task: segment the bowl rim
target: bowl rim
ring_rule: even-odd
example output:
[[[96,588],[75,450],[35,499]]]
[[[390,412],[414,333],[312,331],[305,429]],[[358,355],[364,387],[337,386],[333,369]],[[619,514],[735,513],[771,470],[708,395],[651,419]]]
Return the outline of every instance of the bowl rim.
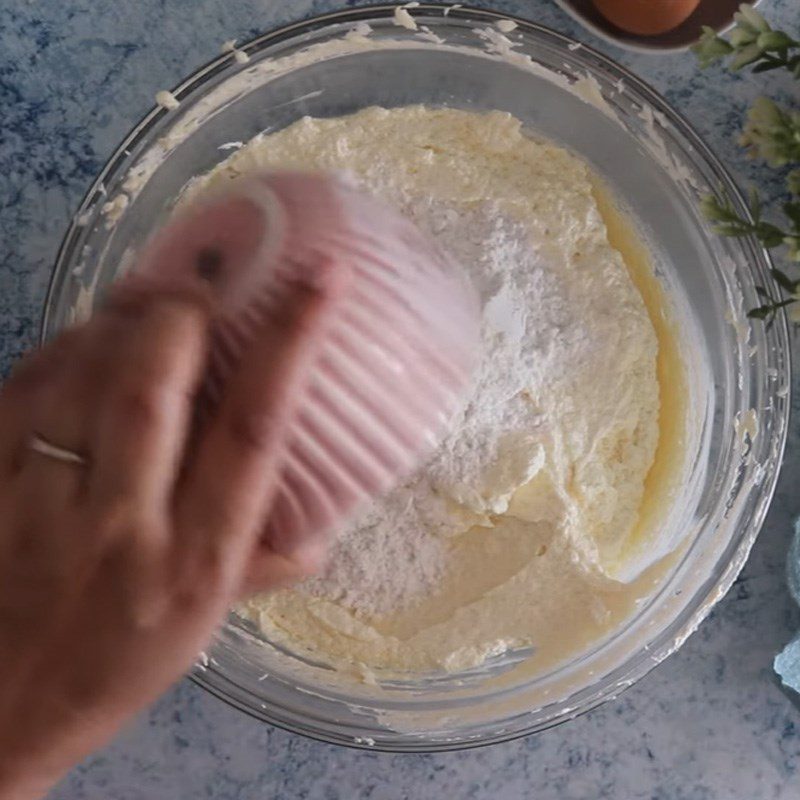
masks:
[[[477,739],[441,742],[420,739],[387,744],[339,736],[298,724],[265,708],[258,710],[232,696],[207,678],[209,673],[228,681],[226,676],[210,667],[198,666],[186,676],[214,696],[258,720],[318,741],[372,751],[426,753],[471,749],[518,739],[549,729],[584,714],[619,696],[669,656],[694,632],[728,590],[740,572],[761,529],[770,506],[781,471],[789,427],[788,411],[782,418],[782,427],[774,454],[777,465],[758,501],[742,536],[717,580],[710,579],[695,593],[701,598],[667,627],[668,636],[657,649],[629,658],[617,683],[599,690],[579,708],[530,727]],[[446,3],[423,3],[406,9],[415,17],[447,17],[480,23],[512,20],[523,31],[561,47],[580,46],[581,54],[589,56],[612,76],[621,80],[674,125],[706,164],[741,215],[752,220],[748,206],[734,179],[690,123],[643,79],[598,50],[550,28],[513,14],[465,5],[458,8]],[[61,242],[48,288],[40,326],[40,344],[49,339],[55,300],[70,276],[69,265],[79,246],[83,227],[81,219],[103,194],[110,177],[119,177],[129,168],[129,155],[168,111],[156,106],[140,119],[114,151],[83,198]],[[334,11],[278,26],[237,46],[249,54],[332,25],[390,18],[399,4],[382,3]],[[199,67],[171,91],[181,101],[209,80],[235,64],[228,52]],[[789,377],[792,373],[788,318],[783,309],[772,327],[774,349],[783,355]],[[778,288],[770,273],[771,256],[751,235],[743,240],[753,254],[769,285]],[[791,408],[791,381],[784,401]]]

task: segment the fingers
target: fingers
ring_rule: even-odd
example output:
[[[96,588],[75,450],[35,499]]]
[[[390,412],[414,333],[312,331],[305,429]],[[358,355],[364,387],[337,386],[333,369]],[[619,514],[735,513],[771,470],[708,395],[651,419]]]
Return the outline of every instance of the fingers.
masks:
[[[29,394],[18,398],[28,406],[28,418],[21,422],[18,462],[19,468],[15,489],[21,503],[28,505],[44,519],[61,515],[78,495],[86,476],[84,466],[54,458],[30,447],[33,436],[53,447],[85,457],[88,426],[90,418],[87,407],[91,400],[90,362],[86,359],[87,345],[86,328],[79,328],[67,334],[35,358],[40,364],[33,363],[25,379]]]
[[[325,281],[313,286],[295,284],[280,316],[267,324],[228,385],[221,406],[199,447],[181,490],[177,516],[186,534],[181,548],[218,554],[222,552],[241,568],[263,526],[269,504],[274,494],[277,476],[286,443],[287,432],[294,418],[323,336],[349,278],[348,270],[326,264]],[[295,569],[287,563],[278,572]]]
[[[255,547],[249,560],[244,578],[239,589],[239,598],[244,599],[260,592],[277,589],[317,573],[320,569],[324,554],[308,558],[302,555],[287,558],[270,550],[266,544],[260,543]]]
[[[89,493],[95,506],[120,512],[119,504],[133,509],[150,509],[159,517],[169,508],[190,427],[194,397],[204,369],[209,319],[205,306],[190,295],[130,291],[117,297],[103,313],[110,319],[98,330],[112,338],[100,363],[104,376],[89,442],[92,459]]]
[[[28,451],[27,446],[33,431],[34,407],[41,393],[46,392],[48,386],[54,386],[65,364],[69,363],[81,337],[81,330],[74,329],[63,333],[56,340],[40,350],[24,357],[17,365],[0,392],[0,475],[7,478],[18,472]]]
[[[13,488],[17,503],[26,509],[26,527],[44,537],[66,562],[92,562],[89,553],[100,553],[112,542],[135,537],[160,546],[169,539],[168,516],[177,473],[190,422],[193,396],[204,365],[207,318],[205,308],[191,297],[128,291],[117,297],[90,321],[32,359],[9,384],[3,398],[7,415],[0,410],[0,425],[16,426],[23,465]],[[32,433],[54,446],[84,455],[86,463],[70,462],[29,448]],[[67,540],[50,536],[53,530],[66,523],[69,513],[80,511],[84,521]]]
[[[70,392],[70,370],[83,344],[83,329],[74,329],[62,334],[52,343],[21,361],[0,394],[0,458],[4,472],[4,541],[7,557],[12,558],[19,572],[17,578],[34,592],[42,588],[37,584],[48,580],[65,568],[65,557],[75,549],[74,542],[58,541],[51,533],[65,522],[83,476],[82,466],[56,460],[31,448],[33,436],[49,433],[53,413],[60,414]],[[72,446],[83,440],[74,436],[71,420],[63,433],[65,442]],[[31,577],[37,575],[42,579],[38,583]]]
[[[232,195],[182,213],[154,237],[142,255],[132,275],[122,282],[101,314],[106,318],[106,391],[102,394],[92,451],[95,456],[92,488],[95,501],[106,508],[120,502],[140,507],[148,503],[163,508],[172,500],[176,477],[185,451],[194,409],[194,399],[205,365],[209,318],[220,309],[231,276],[260,253],[268,228],[265,212],[254,197]]]

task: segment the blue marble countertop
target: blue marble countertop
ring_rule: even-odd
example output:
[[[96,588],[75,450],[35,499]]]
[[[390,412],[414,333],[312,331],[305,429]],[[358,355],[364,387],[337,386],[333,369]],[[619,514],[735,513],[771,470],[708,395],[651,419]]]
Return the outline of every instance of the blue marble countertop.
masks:
[[[309,741],[253,721],[185,681],[175,687],[110,746],[75,769],[51,795],[59,800],[182,798],[315,800],[473,798],[560,800],[592,798],[682,800],[800,797],[800,707],[780,688],[771,668],[772,658],[800,625],[800,613],[789,599],[784,574],[792,517],[800,513],[800,418],[796,414],[787,462],[769,518],[748,564],[732,590],[683,649],[616,701],[567,725],[538,736],[475,751],[427,756],[398,756],[346,750]],[[78,0],[4,0],[0,6],[0,363],[4,367],[35,340],[45,288],[59,242],[84,191],[122,137],[152,104],[155,91],[172,85],[218,53],[221,41],[234,37],[245,39],[280,23],[329,10],[339,4],[325,0],[153,0],[108,4]],[[588,35],[548,0],[496,0],[491,6],[527,17],[600,47],[647,79],[689,118],[742,183],[757,183],[769,198],[781,190],[769,171],[745,160],[735,140],[745,108],[768,83],[771,92],[792,92],[791,82],[779,76],[732,76],[720,68],[701,73],[690,55],[652,57],[622,52]],[[797,0],[764,0],[763,11],[778,24],[798,28]]]

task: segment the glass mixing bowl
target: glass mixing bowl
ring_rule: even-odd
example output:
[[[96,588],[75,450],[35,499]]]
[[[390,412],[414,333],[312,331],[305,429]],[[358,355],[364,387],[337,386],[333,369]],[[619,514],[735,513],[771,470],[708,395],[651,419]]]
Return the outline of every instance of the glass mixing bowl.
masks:
[[[748,321],[742,310],[757,305],[756,285],[772,286],[768,256],[753,239],[727,240],[711,234],[697,206],[701,194],[725,192],[740,214],[747,215],[745,204],[725,169],[686,122],[644,83],[605,57],[547,29],[523,21],[502,36],[496,13],[424,4],[409,10],[421,28],[404,27],[391,5],[326,15],[267,34],[242,47],[250,62],[231,54],[218,58],[177,87],[178,109],[155,108],[129,135],[92,186],[66,236],[58,258],[43,324],[44,340],[90,313],[92,305],[154,227],[163,221],[185,184],[223,160],[234,145],[264,130],[277,130],[304,116],[343,115],[371,105],[396,106],[417,103],[474,110],[505,109],[521,119],[531,132],[569,147],[590,164],[631,211],[656,253],[658,274],[680,307],[691,333],[693,436],[682,496],[668,522],[684,533],[686,543],[652,596],[612,635],[543,675],[529,676],[512,666],[529,655],[523,650],[467,673],[418,676],[371,684],[352,680],[272,646],[233,615],[192,675],[201,686],[257,718],[325,741],[397,751],[433,751],[501,741],[558,724],[619,694],[680,646],[732,584],[752,546],[773,493],[786,436],[789,380],[788,328],[783,316],[770,328]]]

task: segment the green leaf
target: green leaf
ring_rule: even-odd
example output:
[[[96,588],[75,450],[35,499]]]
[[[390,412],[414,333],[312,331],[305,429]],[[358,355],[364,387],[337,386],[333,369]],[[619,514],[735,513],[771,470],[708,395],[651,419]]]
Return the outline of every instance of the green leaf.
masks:
[[[794,293],[797,287],[797,283],[789,278],[784,272],[777,268],[773,268],[771,271],[772,276],[781,287],[784,290],[789,293]]]
[[[772,166],[782,166],[792,163],[800,163],[800,113],[783,109],[771,99],[761,96],[756,99],[748,113],[741,140],[742,145],[748,148],[752,156],[763,159]]]
[[[775,59],[768,58],[757,64],[753,68],[753,73],[763,73],[782,68],[786,66],[785,62]]]
[[[751,229],[743,224],[739,223],[719,223],[712,229],[721,236],[736,238],[746,236],[752,233]]]
[[[762,54],[762,50],[757,43],[753,43],[737,51],[731,63],[732,70],[738,70],[754,62],[760,58]]]
[[[741,4],[739,10],[734,16],[734,18],[740,26],[750,28],[757,32],[766,32],[772,30],[766,19],[749,4]]]
[[[797,297],[792,297],[774,304],[773,309],[778,310],[787,307],[799,301]]]
[[[758,223],[761,217],[761,202],[759,193],[756,187],[751,187],[749,191],[749,204],[751,213],[756,223]]]
[[[782,300],[778,303],[773,303],[771,309],[773,317],[779,311],[783,308],[793,305],[798,301],[796,297],[791,297],[787,300]]]
[[[737,219],[729,205],[727,200],[721,200],[711,194],[706,194],[700,200],[700,207],[702,212],[707,219],[711,221],[726,222],[734,221]]]
[[[787,235],[782,242],[788,247],[788,257],[794,261],[800,261],[800,236],[796,235]]]
[[[702,211],[717,233],[724,236],[740,237],[754,234],[765,248],[771,249],[786,245],[789,259],[800,262],[800,110],[782,107],[769,98],[759,97],[749,110],[741,141],[751,157],[763,159],[772,167],[798,165],[786,175],[786,186],[792,198],[783,205],[787,230],[763,219],[762,199],[754,188],[749,191],[749,206],[753,221],[740,217],[732,200],[723,193],[701,197],[700,204]],[[751,65],[753,73],[759,74],[785,68],[800,81],[800,42],[785,32],[773,29],[762,15],[749,4],[742,4],[734,15],[735,25],[727,42],[708,27],[704,27],[700,39],[693,49],[703,67],[732,55],[730,66],[735,71]],[[767,330],[773,325],[780,310],[790,305],[800,304],[800,279],[795,280],[775,266],[770,273],[786,299],[776,300],[764,286],[757,286],[756,291],[763,304],[748,312],[748,317],[765,320]]]
[[[759,35],[757,32],[747,27],[737,27],[730,33],[729,41],[733,48],[740,48],[755,42]]]
[[[770,249],[777,247],[785,243],[786,235],[782,230],[771,224],[767,223],[762,223],[757,227],[756,234],[765,248]]]
[[[783,208],[784,212],[794,225],[796,229],[800,229],[800,201],[794,201],[790,202],[784,203]]]
[[[717,36],[715,30],[707,26],[704,26],[702,35],[698,41],[691,48],[692,52],[698,57],[701,68],[706,68],[721,59],[734,52],[734,48],[725,40]]]
[[[747,312],[747,317],[751,318],[760,319],[765,319],[769,314],[773,313],[773,308],[772,304],[767,304],[756,308],[752,309]]]
[[[785,50],[798,44],[792,38],[785,33],[781,31],[770,30],[770,31],[759,34],[756,41],[762,51],[774,51]]]
[[[767,128],[775,128],[785,124],[785,120],[784,115],[780,107],[770,98],[764,96],[760,96],[755,99],[751,108],[748,113],[748,118],[751,123]]]

